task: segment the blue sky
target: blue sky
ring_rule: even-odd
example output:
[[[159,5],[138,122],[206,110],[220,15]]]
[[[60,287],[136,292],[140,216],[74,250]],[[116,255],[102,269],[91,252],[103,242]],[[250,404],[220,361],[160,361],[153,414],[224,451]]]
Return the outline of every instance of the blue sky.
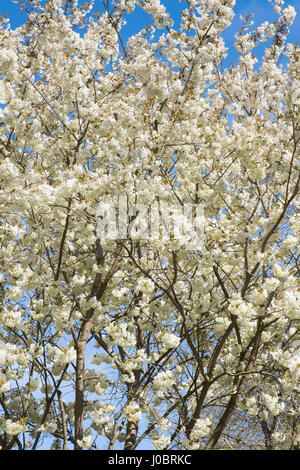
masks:
[[[240,28],[242,24],[240,16],[246,17],[250,13],[254,13],[254,24],[252,28],[257,27],[265,21],[274,22],[278,17],[274,11],[272,4],[267,0],[236,0],[236,4],[234,8],[235,16],[230,27],[223,31],[222,36],[228,49],[234,45],[235,34]],[[129,37],[136,33],[147,24],[151,24],[151,17],[140,8],[136,8],[134,12],[126,17],[127,24],[121,33],[122,39],[125,44]],[[0,17],[5,13],[10,20],[12,28],[20,26],[24,21],[24,16],[18,9],[18,5],[11,0],[0,0]],[[300,0],[285,0],[285,8],[289,5],[293,6],[297,13],[295,20],[291,28],[288,37],[288,42],[294,43],[300,40]],[[161,0],[175,22],[174,29],[179,25],[180,17],[180,12],[187,7],[186,1],[172,0]],[[235,49],[230,49],[228,56],[223,62],[224,68],[229,68],[232,62],[236,62],[239,55]],[[270,41],[263,43],[252,50],[259,60],[258,67],[261,59],[263,57],[265,48],[270,46]],[[101,0],[95,0],[95,5],[94,10],[98,9],[102,10]],[[280,59],[281,64],[286,65],[286,57]],[[80,5],[87,0],[79,0]]]
[[[235,32],[241,24],[239,17],[241,15],[245,16],[249,13],[255,13],[255,24],[257,25],[266,20],[271,21],[275,20],[276,16],[270,3],[266,0],[237,0],[234,10],[235,12],[235,18],[232,25],[223,34],[223,36],[229,46],[232,42]],[[18,10],[18,5],[11,0],[2,0],[0,4],[0,16],[6,14],[10,19],[12,27],[20,26],[24,20],[23,16]],[[149,23],[149,17],[146,13],[142,12],[140,8],[137,8],[135,13],[130,16],[131,20],[128,25],[128,35],[132,34],[145,24]],[[286,0],[286,6],[291,5],[295,8],[298,13],[295,21],[291,29],[289,39],[292,43],[300,39],[300,0]],[[178,13],[181,9],[186,8],[185,2],[179,3],[179,0],[163,0],[164,4],[171,15],[175,20],[179,18]],[[96,0],[95,4],[97,9],[100,5],[100,0]]]

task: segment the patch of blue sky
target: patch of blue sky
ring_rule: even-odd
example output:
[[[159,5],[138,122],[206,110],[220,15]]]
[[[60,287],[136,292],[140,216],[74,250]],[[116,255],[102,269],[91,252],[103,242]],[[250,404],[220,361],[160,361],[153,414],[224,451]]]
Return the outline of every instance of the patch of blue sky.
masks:
[[[230,26],[221,34],[229,47],[233,45],[235,32],[239,29],[242,23],[239,18],[241,14],[244,18],[250,13],[254,13],[254,26],[258,26],[265,21],[274,22],[278,17],[271,5],[267,0],[237,0],[234,9],[235,16]],[[127,23],[122,33],[125,41],[130,37],[148,24],[151,24],[151,16],[138,7],[137,7],[133,13],[125,16]],[[23,24],[24,20],[24,16],[20,10],[18,10],[18,5],[11,0],[2,0],[0,7],[0,16],[6,14],[10,21],[12,27],[15,28]],[[180,13],[187,5],[186,1],[179,2],[179,0],[164,0],[162,1],[170,15],[174,21],[174,28],[178,28],[180,21]],[[292,42],[299,40],[300,22],[300,14],[299,12],[290,30],[289,39]],[[297,10],[297,6],[299,9],[299,0],[290,0],[286,2],[286,6],[291,5]],[[95,2],[94,10],[99,9],[101,12],[101,4],[99,0]],[[80,4],[85,3],[85,0],[80,0]]]

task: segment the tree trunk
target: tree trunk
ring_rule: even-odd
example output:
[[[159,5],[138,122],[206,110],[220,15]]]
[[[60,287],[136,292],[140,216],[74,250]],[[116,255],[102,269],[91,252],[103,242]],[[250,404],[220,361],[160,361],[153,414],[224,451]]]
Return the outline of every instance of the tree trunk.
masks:
[[[127,424],[126,433],[126,437],[124,450],[131,450],[133,449],[136,442],[137,435],[138,429],[138,424],[135,422],[129,421]]]
[[[75,411],[74,409],[75,417],[75,443],[74,450],[81,450],[81,448],[78,444],[78,440],[83,440],[83,423],[84,401],[84,383],[85,361],[85,342],[79,342],[77,346],[76,376],[76,382]]]

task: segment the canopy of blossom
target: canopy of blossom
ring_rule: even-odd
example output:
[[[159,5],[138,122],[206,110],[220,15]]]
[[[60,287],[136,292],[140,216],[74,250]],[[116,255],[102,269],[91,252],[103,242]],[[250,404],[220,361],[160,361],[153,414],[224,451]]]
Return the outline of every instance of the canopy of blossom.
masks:
[[[296,11],[279,0],[273,2],[278,21],[253,28],[250,14],[235,37],[236,62],[226,68],[223,62],[230,53],[221,34],[232,22],[235,0],[182,0],[179,25],[176,29],[164,2],[157,0],[106,0],[80,5],[78,1],[48,0],[26,0],[18,2],[27,15],[23,25],[13,30],[4,16],[0,25],[0,300],[1,304],[0,323],[0,441],[3,449],[39,448],[43,443],[54,448],[134,449],[147,447],[161,449],[292,448],[297,440],[299,417],[299,250],[297,238],[299,227],[300,48],[285,40]],[[146,232],[151,208],[157,207],[157,216],[171,207],[176,211],[168,216],[169,226],[188,225],[186,214],[177,212],[186,206],[203,208],[197,221],[203,233],[201,247],[192,245],[195,232],[180,229],[178,233]],[[117,208],[121,196],[130,205],[124,237],[99,235],[99,224],[107,208]],[[148,13],[151,22],[126,41],[122,34],[128,15],[140,7]],[[257,49],[264,52],[258,60]]]

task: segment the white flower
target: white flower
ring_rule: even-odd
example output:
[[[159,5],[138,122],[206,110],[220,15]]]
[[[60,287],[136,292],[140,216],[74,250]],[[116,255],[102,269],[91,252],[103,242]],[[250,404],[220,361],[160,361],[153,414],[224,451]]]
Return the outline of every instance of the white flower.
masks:
[[[152,441],[157,450],[162,450],[164,449],[170,444],[171,440],[169,436],[160,435],[162,436],[154,436],[152,437]]]
[[[18,421],[14,422],[10,419],[8,419],[5,423],[5,432],[10,435],[17,435],[17,434],[26,432],[27,428],[25,424],[21,421]]]
[[[146,294],[148,294],[152,293],[155,286],[155,285],[150,279],[144,278],[140,278],[138,281],[136,288],[137,291],[141,291]]]
[[[49,421],[44,424],[39,426],[38,426],[36,430],[39,432],[53,433],[54,432],[57,430],[57,424],[53,421]]]
[[[80,275],[75,275],[73,278],[73,283],[75,287],[80,287],[84,285],[86,281],[85,275],[79,276]]]
[[[288,368],[290,369],[291,373],[297,377],[300,376],[300,348],[291,358],[288,362]]]
[[[274,276],[279,279],[284,279],[288,277],[288,270],[286,268],[282,268],[279,264],[275,264],[277,265],[274,265],[273,270]]]
[[[296,12],[293,6],[289,5],[288,7],[283,10],[282,11],[282,18],[286,23],[287,25],[291,25],[294,21],[296,14]],[[283,20],[282,21],[283,23]]]
[[[266,300],[268,296],[268,291],[262,288],[258,288],[253,291],[251,295],[251,299],[254,304],[258,306],[263,305]]]
[[[39,346],[35,344],[31,344],[29,348],[29,353],[34,357],[38,357],[43,353],[44,349],[42,346]]]
[[[10,390],[10,381],[5,379],[5,377],[2,373],[0,376],[0,393],[4,393]]]
[[[17,356],[16,355],[16,359],[18,363],[18,364],[22,365],[26,365],[28,364],[30,360],[30,356],[24,351],[23,350],[19,350]]]
[[[276,289],[280,282],[277,278],[272,277],[270,278],[269,278],[265,281],[264,286],[265,289],[270,292],[274,291]]]
[[[157,336],[158,341],[162,343],[162,350],[165,351],[166,351],[171,348],[176,348],[179,346],[180,342],[180,338],[177,336],[171,333],[167,333],[160,332]]]
[[[255,313],[255,311],[251,304],[246,302],[241,298],[240,294],[234,294],[230,300],[229,299],[229,304],[228,309],[232,314],[237,316],[239,318],[245,320],[249,320]],[[260,297],[258,299],[258,294],[259,293],[255,292],[254,297],[256,301],[261,300]]]
[[[195,424],[192,433],[192,438],[194,439],[198,439],[207,435],[210,431],[212,423],[212,421],[210,417],[205,417],[207,418],[198,419]]]
[[[110,339],[107,341],[111,344],[117,344],[125,348],[128,347],[134,347],[136,344],[136,339],[134,335],[128,331],[126,325],[124,324],[119,324],[116,322],[109,325],[105,328],[107,332],[110,336]]]
[[[37,390],[41,388],[42,384],[38,378],[32,378],[28,384],[30,390],[33,391]]]
[[[263,401],[265,405],[274,417],[278,415],[284,410],[285,406],[284,402],[279,402],[279,397],[264,393],[263,396]]]
[[[7,356],[8,354],[6,349],[1,347],[0,348],[0,365],[5,365],[7,361]]]
[[[158,373],[154,380],[154,386],[156,389],[160,389],[167,388],[173,385],[174,383],[174,377],[171,371],[164,371],[159,373]]]
[[[61,350],[57,358],[57,360],[63,363],[68,363],[73,362],[76,358],[76,351],[72,345],[70,348],[61,348]]]
[[[125,415],[128,421],[131,421],[137,423],[140,421],[142,414],[138,405],[136,402],[132,402],[126,407],[125,411]]]
[[[92,437],[91,435],[87,435],[89,436],[85,436],[82,440],[77,440],[77,444],[82,448],[87,447],[85,448],[90,448],[92,444]]]
[[[296,319],[296,320],[300,319],[300,311],[299,307],[300,303],[300,293],[296,291],[292,290],[285,291],[283,297],[282,301],[282,305],[284,309],[285,314],[291,319]]]
[[[102,395],[106,390],[107,389],[107,385],[104,384],[100,382],[96,384],[94,388],[94,392],[98,394],[98,395]]]
[[[247,410],[248,414],[252,416],[256,416],[258,414],[259,410],[257,405],[257,401],[255,397],[251,397],[246,400],[245,409]]]

